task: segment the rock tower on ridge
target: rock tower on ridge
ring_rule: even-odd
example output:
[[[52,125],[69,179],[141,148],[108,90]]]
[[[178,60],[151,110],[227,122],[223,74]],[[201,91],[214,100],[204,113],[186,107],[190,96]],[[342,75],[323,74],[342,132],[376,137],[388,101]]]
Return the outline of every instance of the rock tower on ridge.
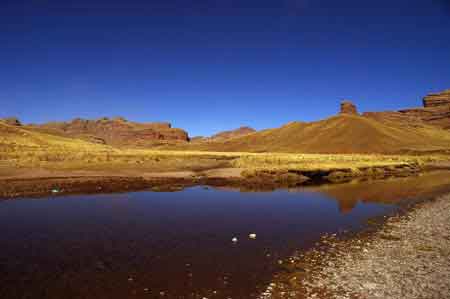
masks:
[[[346,100],[341,101],[340,114],[347,114],[354,115],[358,115],[357,109],[355,105],[350,101]]]

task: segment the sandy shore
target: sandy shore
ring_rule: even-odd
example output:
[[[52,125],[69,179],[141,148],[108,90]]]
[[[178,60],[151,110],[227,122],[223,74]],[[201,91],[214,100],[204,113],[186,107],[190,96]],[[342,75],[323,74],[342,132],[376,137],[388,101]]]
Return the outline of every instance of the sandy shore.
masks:
[[[450,194],[419,204],[404,215],[390,218],[376,231],[345,240],[339,240],[334,236],[325,237],[315,250],[292,257],[288,262],[286,272],[277,276],[260,298],[335,298],[342,299],[365,298],[369,299],[388,298],[396,299],[401,298],[434,298],[438,299],[450,298]]]

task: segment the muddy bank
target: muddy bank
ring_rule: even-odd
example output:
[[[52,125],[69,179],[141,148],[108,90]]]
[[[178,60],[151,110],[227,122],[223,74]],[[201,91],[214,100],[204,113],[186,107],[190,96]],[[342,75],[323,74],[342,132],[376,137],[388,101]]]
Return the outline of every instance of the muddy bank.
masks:
[[[367,230],[354,234],[324,236],[315,248],[305,253],[298,253],[285,262],[286,266],[284,271],[276,276],[273,281],[261,295],[260,299],[277,298],[341,298],[448,298],[450,294],[450,194],[431,198],[423,198],[403,204],[403,210],[398,215],[386,218],[372,220],[372,226]]]
[[[159,191],[178,191],[184,188],[199,185],[237,188],[242,191],[268,191],[280,188],[292,188],[315,185],[345,183],[353,180],[384,179],[388,178],[417,176],[421,173],[446,168],[441,166],[437,167],[432,165],[422,166],[415,164],[375,167],[367,167],[355,169],[307,170],[248,170],[237,168],[220,168],[197,171],[147,172],[128,170],[120,170],[116,172],[98,171],[48,171],[40,169],[13,169],[6,175],[0,176],[0,198],[35,197],[56,195],[125,192],[146,190]]]

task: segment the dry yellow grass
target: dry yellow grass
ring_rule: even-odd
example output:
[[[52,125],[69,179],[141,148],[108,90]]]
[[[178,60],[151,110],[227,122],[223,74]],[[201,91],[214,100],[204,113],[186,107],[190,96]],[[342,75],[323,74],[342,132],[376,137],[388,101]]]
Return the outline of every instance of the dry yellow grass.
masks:
[[[250,170],[255,169],[282,170],[288,169],[305,170],[324,170],[345,168],[354,170],[364,167],[418,164],[447,160],[446,156],[417,156],[395,155],[334,154],[308,154],[274,153],[220,152],[159,150],[118,149],[109,146],[90,143],[80,140],[55,136],[26,130],[19,127],[13,127],[0,123],[0,161],[9,167],[54,169],[65,170],[98,170],[113,171],[123,169],[130,169],[159,172],[182,170],[200,170],[223,167],[232,167]]]
[[[287,169],[310,170],[325,170],[345,168],[355,169],[365,167],[374,167],[413,164],[424,164],[430,162],[435,162],[448,159],[443,156],[418,156],[396,155],[374,155],[352,154],[284,154],[280,153],[260,154],[241,153],[238,159],[234,160],[234,165],[241,168],[270,169]]]
[[[300,122],[293,122],[279,128],[265,130],[229,140],[220,142],[214,142],[184,146],[188,149],[231,151],[246,152],[273,152],[341,154],[352,154],[356,153],[363,154],[382,153],[397,154],[411,152],[426,152],[450,150],[450,131],[430,126],[405,126],[401,123],[393,123],[387,124],[366,117],[350,115],[338,115],[319,121],[306,123]]]

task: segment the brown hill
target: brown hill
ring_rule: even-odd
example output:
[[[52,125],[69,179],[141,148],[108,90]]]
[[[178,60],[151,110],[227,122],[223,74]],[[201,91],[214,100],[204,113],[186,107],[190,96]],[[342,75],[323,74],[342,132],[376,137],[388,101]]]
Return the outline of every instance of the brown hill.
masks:
[[[113,151],[113,148],[106,145],[101,145],[95,144],[74,138],[69,138],[47,134],[30,130],[25,126],[20,126],[8,124],[4,121],[0,121],[0,157],[2,154],[11,155],[19,160],[22,155],[26,156],[28,151],[35,151],[44,154],[44,155],[53,151],[64,151],[76,154],[83,150],[91,153]]]
[[[180,129],[172,128],[170,123],[140,123],[128,121],[119,117],[114,119],[104,118],[96,120],[75,119],[70,122],[53,122],[40,125],[30,125],[25,128],[36,131],[59,136],[82,139],[90,142],[108,144],[108,145],[130,147],[145,147],[168,143],[185,142],[189,140],[187,132]]]
[[[210,137],[197,136],[190,139],[191,143],[199,143],[212,142],[229,140],[230,139],[245,136],[252,133],[256,132],[256,130],[252,128],[247,126],[244,126],[233,130],[223,131],[213,135]]]
[[[8,117],[6,118],[0,119],[0,122],[2,122],[12,126],[20,126],[22,125],[18,118],[14,117]]]
[[[221,142],[216,142],[198,146],[197,149],[220,151],[276,152],[326,153],[396,153],[416,151],[438,151],[450,149],[450,132],[428,125],[417,127],[406,127],[394,122],[389,124],[365,117],[347,114],[342,114],[321,121],[306,123],[292,122],[280,128],[265,130],[245,136]]]
[[[247,126],[245,126],[232,130],[220,132],[212,136],[211,135],[211,139],[229,139],[243,136],[256,132],[256,130],[252,128]]]
[[[445,129],[450,130],[450,90],[446,90],[442,92],[430,94],[423,98],[423,107],[399,110],[400,111],[372,112],[367,112],[362,115],[384,122],[393,122],[391,121],[399,122],[406,126],[420,126],[424,124],[430,125]]]
[[[280,128],[266,130],[230,140],[218,140],[208,144],[198,145],[194,148],[206,150],[225,151],[272,152],[330,153],[390,153],[450,151],[450,89],[442,92],[428,95],[423,100],[424,107],[397,111],[377,112],[367,112],[360,116],[355,105],[349,101],[342,101],[340,115],[320,121],[307,123],[292,122]]]
[[[140,123],[128,121],[122,118],[90,120],[76,119],[70,122],[56,122],[39,125],[24,126],[15,118],[6,119],[1,122],[34,132],[44,133],[58,136],[121,147],[148,147],[162,146],[162,148],[191,149],[223,151],[322,153],[393,153],[450,151],[450,89],[440,93],[430,94],[423,99],[423,107],[398,111],[376,112],[366,112],[359,116],[356,106],[347,100],[341,104],[341,114],[324,120],[309,123],[291,122],[282,127],[256,132],[251,128],[245,127],[216,134],[210,138],[197,138],[190,144],[187,132],[174,128],[168,123]]]

